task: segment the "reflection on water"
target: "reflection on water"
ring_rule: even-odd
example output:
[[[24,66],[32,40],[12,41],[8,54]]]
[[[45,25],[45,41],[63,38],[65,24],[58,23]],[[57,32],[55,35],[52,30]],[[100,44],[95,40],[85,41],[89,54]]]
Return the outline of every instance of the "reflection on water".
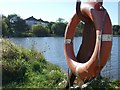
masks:
[[[65,57],[64,54],[64,38],[62,37],[37,37],[35,38],[32,37],[28,38],[10,38],[10,40],[18,45],[28,48],[34,48],[38,51],[43,53],[43,54],[47,60],[48,61],[54,64],[56,64],[63,68],[66,72],[68,68],[68,67],[66,63]],[[102,71],[102,75],[106,76],[107,78],[108,76],[112,79],[118,79],[119,75],[118,74],[118,69],[120,73],[120,60],[118,63],[118,40],[120,40],[120,38],[116,37],[114,37],[113,39],[113,43],[111,55],[110,59],[111,58],[107,63],[103,70]],[[80,37],[75,37],[74,42],[74,47],[75,53],[76,55],[79,49],[80,43],[81,45],[82,38]]]

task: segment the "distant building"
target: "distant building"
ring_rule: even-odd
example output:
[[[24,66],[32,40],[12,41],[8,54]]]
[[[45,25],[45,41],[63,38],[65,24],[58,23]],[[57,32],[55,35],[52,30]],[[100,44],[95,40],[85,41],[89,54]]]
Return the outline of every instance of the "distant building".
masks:
[[[37,19],[32,16],[26,19],[25,20],[26,24],[30,26],[34,25],[35,24],[42,24],[46,25],[50,22],[46,21],[41,20],[43,19]]]
[[[10,18],[10,22],[13,23],[17,21],[18,19],[17,20],[18,16],[14,16]]]
[[[42,24],[46,25],[50,22],[46,21],[45,21],[40,18],[41,19],[38,19],[41,23]]]

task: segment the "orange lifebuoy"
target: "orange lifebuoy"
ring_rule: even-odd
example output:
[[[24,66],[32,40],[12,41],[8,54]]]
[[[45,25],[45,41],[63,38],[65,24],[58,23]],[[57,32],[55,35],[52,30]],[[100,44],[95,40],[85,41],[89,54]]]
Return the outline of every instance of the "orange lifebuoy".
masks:
[[[69,67],[73,74],[77,76],[84,81],[92,78],[97,76],[105,65],[109,57],[111,51],[112,45],[112,26],[110,18],[107,12],[99,3],[95,2],[88,2],[81,4],[81,12],[83,16],[80,16],[77,14],[74,15],[71,20],[68,24],[65,32],[64,41],[65,41],[64,46],[64,50],[67,63]],[[83,33],[83,38],[82,43],[78,52],[77,56],[75,56],[74,51],[73,45],[74,35],[76,28],[80,21],[83,21],[81,20],[86,20],[84,21],[85,23]],[[85,18],[89,19],[87,20],[83,19]]]

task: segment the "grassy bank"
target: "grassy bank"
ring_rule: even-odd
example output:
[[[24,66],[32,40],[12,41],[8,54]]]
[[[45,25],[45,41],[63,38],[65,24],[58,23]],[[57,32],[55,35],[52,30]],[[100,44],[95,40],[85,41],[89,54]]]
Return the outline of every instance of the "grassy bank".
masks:
[[[8,40],[4,39],[2,39],[2,49],[0,46],[0,52],[2,51],[1,55],[2,53],[2,80],[3,88],[64,88],[66,84],[67,76],[61,68],[46,61],[42,53],[39,53],[32,48],[30,49],[29,50],[22,47],[19,47],[12,43]],[[94,81],[90,83],[86,89],[91,90],[97,90],[95,89],[104,90],[115,89],[119,90],[120,88],[119,89],[120,82],[117,80],[110,81],[109,79],[101,77],[101,78],[93,80]],[[74,88],[71,90],[78,90],[81,88]],[[76,79],[74,86],[76,87],[77,84]]]
[[[59,84],[64,81],[65,81],[66,77],[66,76],[61,68],[46,61],[42,54],[40,53],[39,53],[33,49],[28,50],[24,48],[20,47],[17,46],[10,42],[11,41],[6,40],[2,40],[3,47],[2,48],[2,80],[3,88],[63,88],[64,86],[64,84]]]

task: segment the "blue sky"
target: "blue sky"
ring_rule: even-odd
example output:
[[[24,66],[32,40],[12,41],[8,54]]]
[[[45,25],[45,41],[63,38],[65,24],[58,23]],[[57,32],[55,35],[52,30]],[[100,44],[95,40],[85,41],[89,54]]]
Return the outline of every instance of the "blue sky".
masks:
[[[18,0],[20,1],[16,0],[3,0],[1,1],[0,2],[0,9],[2,10],[2,14],[6,16],[9,14],[16,14],[20,16],[24,19],[29,18],[27,17],[33,16],[38,19],[41,18],[44,20],[49,21],[56,21],[58,18],[62,18],[66,20],[64,21],[69,21],[71,17],[72,17],[75,12],[76,2],[76,0]],[[110,15],[111,21],[112,21],[113,25],[118,24],[118,1],[120,0],[114,0],[114,3],[113,0],[104,0],[105,2],[104,1],[104,6],[107,10]],[[80,0],[83,1],[87,1],[85,0]]]

